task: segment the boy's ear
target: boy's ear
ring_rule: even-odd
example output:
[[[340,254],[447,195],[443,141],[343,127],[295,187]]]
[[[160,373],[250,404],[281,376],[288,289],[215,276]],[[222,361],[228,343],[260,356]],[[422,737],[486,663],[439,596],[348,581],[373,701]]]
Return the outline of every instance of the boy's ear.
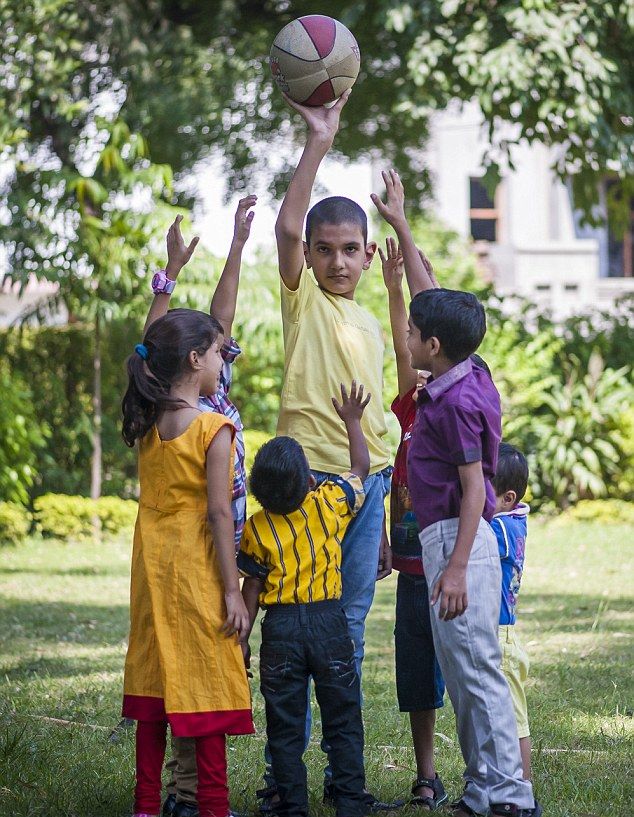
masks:
[[[440,342],[436,336],[432,336],[427,339],[430,343],[430,352],[434,357],[442,353],[442,350]]]
[[[310,259],[310,250],[308,245],[304,240],[303,245],[303,250],[307,268],[310,269],[312,268],[312,263]]]
[[[512,490],[509,490],[504,493],[503,500],[505,504],[510,508],[514,508],[517,503],[517,496],[516,492]]]
[[[367,243],[365,249],[365,260],[362,268],[367,270],[370,266],[374,256],[377,250],[377,243],[373,241]]]
[[[309,490],[313,490],[316,488],[317,484],[316,477],[315,479],[314,475],[310,474],[309,477]]]

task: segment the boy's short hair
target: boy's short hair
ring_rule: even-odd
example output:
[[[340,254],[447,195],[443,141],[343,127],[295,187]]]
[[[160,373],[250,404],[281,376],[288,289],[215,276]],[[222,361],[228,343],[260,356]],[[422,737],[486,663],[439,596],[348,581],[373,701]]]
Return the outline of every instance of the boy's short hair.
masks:
[[[475,295],[471,293],[440,288],[419,292],[413,299],[410,305],[411,320],[419,330],[424,341],[433,336],[437,338],[446,357],[454,363],[458,363],[468,358],[479,346],[486,332],[486,320],[484,308]]]
[[[314,228],[322,224],[339,224],[348,223],[357,224],[362,232],[365,246],[367,242],[368,229],[366,213],[360,205],[348,198],[340,196],[333,196],[321,200],[311,208],[306,217],[306,242],[309,247],[312,233]]]
[[[525,494],[527,489],[529,473],[528,463],[524,455],[514,446],[508,443],[501,442],[499,447],[497,467],[492,482],[496,496],[503,496],[507,491],[511,490],[515,492],[518,503]]]
[[[265,510],[278,514],[288,514],[298,509],[304,500],[309,490],[310,471],[307,459],[302,447],[295,439],[285,436],[279,436],[265,443],[257,452],[250,475],[250,489],[255,498]]]

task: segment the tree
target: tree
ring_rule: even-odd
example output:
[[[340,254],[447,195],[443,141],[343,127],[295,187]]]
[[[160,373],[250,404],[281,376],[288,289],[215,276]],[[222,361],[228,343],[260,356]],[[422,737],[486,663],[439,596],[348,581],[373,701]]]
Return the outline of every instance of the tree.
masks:
[[[363,4],[322,0],[319,11],[339,18],[354,31],[362,52],[362,71],[343,116],[336,149],[346,156],[377,156],[400,167],[415,207],[430,184],[420,151],[427,139],[429,113],[445,107],[451,99],[479,101],[494,147],[489,156],[491,181],[512,143],[524,139],[557,146],[557,170],[563,179],[572,178],[577,203],[592,219],[603,177],[616,177],[609,194],[612,210],[624,218],[633,190],[634,99],[634,12],[629,0],[424,0],[416,3],[375,0]],[[315,11],[310,2],[264,3],[248,0],[107,0],[84,8],[69,0],[0,0],[0,134],[11,157],[25,152],[72,165],[77,159],[76,140],[104,103],[117,108],[133,130],[146,134],[156,161],[170,164],[177,174],[187,175],[198,160],[215,150],[224,155],[230,188],[243,189],[257,174],[267,173],[276,190],[288,169],[285,158],[296,123],[273,84],[265,59],[276,32],[292,18]],[[511,122],[512,133],[497,127]]]
[[[7,278],[24,286],[32,275],[57,283],[56,301],[64,306],[72,323],[79,320],[92,325],[93,333],[92,435],[93,440],[91,496],[97,499],[101,494],[102,454],[102,394],[101,351],[103,327],[111,317],[128,315],[138,305],[141,286],[146,287],[148,268],[157,264],[152,242],[158,231],[168,220],[160,202],[171,185],[171,172],[168,167],[154,164],[148,158],[147,144],[141,136],[131,133],[125,122],[96,119],[99,130],[77,145],[84,151],[84,172],[34,163],[19,163],[16,167],[18,182],[7,197],[8,209],[22,214],[22,220],[12,220],[5,233],[12,265]]]

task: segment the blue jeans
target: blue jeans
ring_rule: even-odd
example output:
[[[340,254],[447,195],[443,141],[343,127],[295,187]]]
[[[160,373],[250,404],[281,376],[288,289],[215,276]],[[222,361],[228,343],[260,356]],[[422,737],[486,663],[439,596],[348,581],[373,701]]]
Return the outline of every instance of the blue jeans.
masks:
[[[341,604],[348,622],[348,629],[354,644],[354,654],[359,676],[361,680],[361,667],[364,654],[364,642],[365,620],[370,609],[374,596],[384,513],[384,501],[390,490],[392,468],[388,468],[367,477],[364,483],[366,497],[363,505],[354,520],[350,523],[342,542],[342,593]],[[275,785],[271,770],[271,756],[267,745],[265,749],[266,769],[264,779],[267,787]],[[307,704],[305,743],[306,748],[310,738],[312,720],[309,694]],[[311,471],[318,484],[338,475],[317,471]],[[326,778],[330,779],[331,771],[329,766],[325,770]],[[322,740],[322,749],[327,752],[328,746]]]

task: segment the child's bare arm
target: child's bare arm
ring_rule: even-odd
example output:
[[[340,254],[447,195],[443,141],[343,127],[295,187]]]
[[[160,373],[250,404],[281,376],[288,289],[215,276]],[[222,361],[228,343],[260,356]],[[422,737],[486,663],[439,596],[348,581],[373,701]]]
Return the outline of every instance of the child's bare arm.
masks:
[[[166,277],[175,281],[181,270],[189,261],[199,241],[199,237],[195,236],[189,245],[185,245],[180,228],[184,216],[178,215],[170,227],[166,238],[168,261],[165,269]],[[157,293],[151,305],[143,331],[144,336],[152,323],[167,313],[171,295],[166,293]]]
[[[248,629],[249,619],[240,590],[238,569],[236,565],[234,535],[234,525],[229,494],[227,488],[231,454],[231,432],[227,425],[219,430],[209,446],[206,459],[208,517],[219,567],[223,581],[227,618],[222,628],[227,636],[238,633],[240,639]]]
[[[264,587],[264,583],[261,579],[247,575],[244,579],[242,589],[242,595],[249,618],[249,623],[248,630],[241,638],[241,642],[248,642],[249,637],[257,616],[259,608],[258,598]]]
[[[388,293],[388,301],[391,329],[396,360],[399,397],[403,397],[411,389],[416,386],[417,378],[417,371],[411,367],[411,357],[407,347],[408,315],[402,288],[403,268],[403,257],[397,242],[389,236],[386,240],[386,250],[385,255],[380,247],[378,251],[382,264],[383,279]]]
[[[332,402],[337,413],[344,422],[348,436],[351,466],[350,471],[358,476],[363,482],[369,473],[370,461],[367,443],[361,427],[361,417],[371,398],[370,394],[363,400],[364,387],[361,383],[357,389],[356,381],[352,381],[349,397],[345,386],[341,383],[341,404],[333,397]]]
[[[211,300],[210,314],[220,322],[223,327],[226,339],[230,337],[235,314],[243,249],[249,237],[254,214],[253,208],[257,201],[257,196],[250,195],[239,200],[235,216],[233,237],[225,265]]]
[[[458,531],[454,548],[447,565],[434,587],[430,600],[433,605],[441,598],[441,607],[439,613],[441,619],[450,620],[464,613],[468,605],[466,573],[469,559],[486,500],[486,492],[481,460],[458,467],[462,493]]]
[[[389,172],[383,171],[382,176],[386,186],[386,203],[382,202],[379,196],[373,193],[371,197],[377,209],[386,222],[392,226],[397,235],[403,256],[406,276],[411,298],[420,291],[435,287],[434,281],[429,274],[429,262],[425,263],[426,259],[416,246],[404,209],[404,189],[397,171],[391,170]]]
[[[280,275],[287,288],[294,291],[298,288],[304,264],[303,233],[304,218],[308,210],[311,194],[318,168],[331,147],[339,126],[340,113],[349,95],[349,90],[337,102],[332,108],[301,106],[286,96],[288,104],[301,114],[308,126],[308,134],[305,147],[284,199],[277,218],[275,229],[278,253]]]

